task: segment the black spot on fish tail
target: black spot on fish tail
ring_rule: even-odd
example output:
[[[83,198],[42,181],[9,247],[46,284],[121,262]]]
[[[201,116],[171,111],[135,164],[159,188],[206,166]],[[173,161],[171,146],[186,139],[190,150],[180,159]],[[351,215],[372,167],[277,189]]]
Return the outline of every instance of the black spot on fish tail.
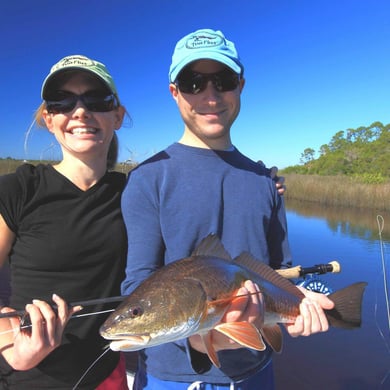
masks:
[[[361,326],[361,308],[363,295],[367,282],[357,282],[343,289],[337,291],[329,295],[328,298],[332,300],[335,304],[334,308],[330,310],[326,310],[326,315],[331,326],[340,328],[349,329],[357,328]]]

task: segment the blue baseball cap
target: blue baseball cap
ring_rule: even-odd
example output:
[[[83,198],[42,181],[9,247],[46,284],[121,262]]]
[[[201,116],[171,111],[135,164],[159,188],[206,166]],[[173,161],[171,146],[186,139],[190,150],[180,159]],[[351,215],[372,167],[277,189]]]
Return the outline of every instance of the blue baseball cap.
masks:
[[[238,53],[233,42],[227,40],[222,32],[209,29],[201,29],[187,35],[177,42],[172,58],[172,62],[169,71],[169,81],[174,82],[181,70],[191,62],[202,59],[209,59],[222,63],[230,68],[239,75],[244,71],[244,67],[240,60]]]

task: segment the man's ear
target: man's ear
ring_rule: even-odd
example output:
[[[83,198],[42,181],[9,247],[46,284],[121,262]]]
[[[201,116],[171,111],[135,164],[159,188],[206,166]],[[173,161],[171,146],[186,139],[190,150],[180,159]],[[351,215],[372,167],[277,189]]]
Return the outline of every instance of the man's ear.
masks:
[[[169,86],[169,90],[172,96],[177,103],[178,92],[177,87],[174,83],[170,83]]]
[[[243,78],[241,78],[240,81],[239,89],[240,87],[240,93],[243,91],[245,83],[245,79]]]

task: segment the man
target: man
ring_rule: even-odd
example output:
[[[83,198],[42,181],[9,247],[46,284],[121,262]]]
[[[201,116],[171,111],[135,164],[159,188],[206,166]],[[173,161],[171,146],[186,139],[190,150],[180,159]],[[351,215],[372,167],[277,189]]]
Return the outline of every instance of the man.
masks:
[[[122,294],[128,294],[143,280],[159,267],[189,255],[201,240],[210,233],[217,233],[230,256],[234,257],[245,251],[276,269],[290,260],[285,213],[282,200],[270,176],[269,170],[240,153],[231,142],[231,127],[240,111],[240,96],[245,84],[243,67],[234,44],[225,38],[222,32],[205,29],[189,34],[177,43],[169,72],[170,92],[178,107],[184,123],[184,131],[180,140],[148,160],[132,171],[122,198],[122,209],[128,235],[128,260],[125,280],[122,285]],[[141,351],[138,370],[135,379],[135,389],[260,389],[273,389],[273,376],[270,347],[261,352],[245,348],[213,330],[213,345],[218,351],[221,369],[212,365],[198,336]],[[304,299],[297,322],[286,327],[293,337],[328,330],[328,324],[319,303]],[[229,322],[239,320],[261,323],[263,316],[262,294],[248,294],[247,300],[233,303],[222,321]],[[238,294],[255,293],[259,288],[248,280]],[[321,305],[325,308],[331,308],[332,304],[324,295]]]

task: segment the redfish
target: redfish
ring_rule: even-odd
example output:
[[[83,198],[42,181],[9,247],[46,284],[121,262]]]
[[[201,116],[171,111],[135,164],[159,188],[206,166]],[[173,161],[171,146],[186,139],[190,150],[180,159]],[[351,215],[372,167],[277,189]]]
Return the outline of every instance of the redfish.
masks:
[[[214,329],[226,335],[243,346],[261,351],[266,348],[265,341],[276,353],[282,350],[282,332],[279,323],[293,322],[299,314],[299,305],[305,295],[293,283],[265,264],[255,259],[246,251],[233,260],[216,235],[208,235],[200,244],[190,257],[173,262],[159,269],[139,285],[118,307],[107,319],[100,329],[100,334],[110,341],[110,348],[115,351],[134,351],[178,340],[197,334],[201,336],[207,350],[208,356],[215,366],[220,367],[219,359],[210,341],[210,331]],[[263,296],[265,309],[263,325],[259,329],[249,322],[220,323],[229,305],[236,297],[238,289],[243,286],[246,280],[251,280],[257,284]],[[335,309],[325,311],[330,325],[350,329],[359,327],[361,323],[361,304],[366,282],[358,282],[328,296],[335,304]]]

